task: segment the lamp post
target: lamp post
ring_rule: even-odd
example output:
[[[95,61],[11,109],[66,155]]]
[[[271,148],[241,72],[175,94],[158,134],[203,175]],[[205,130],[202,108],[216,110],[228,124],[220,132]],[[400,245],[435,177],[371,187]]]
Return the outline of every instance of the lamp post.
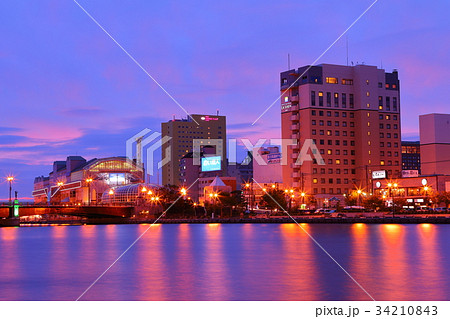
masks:
[[[12,182],[14,181],[14,177],[13,176],[9,176],[8,175],[7,180],[9,184],[9,205],[13,204],[12,203]]]
[[[304,205],[306,204],[304,203],[306,194],[307,193],[303,192],[301,193],[302,203],[302,209],[305,209]]]
[[[388,183],[387,185],[389,189],[390,194],[392,201],[392,216],[395,217],[395,194],[394,190],[396,190],[398,186],[398,184],[396,183]]]
[[[88,185],[88,203],[89,207],[91,203],[91,184],[93,181],[93,179],[91,178],[87,178],[86,181]]]
[[[110,197],[111,201],[110,199],[110,203],[112,206],[115,202],[115,197],[114,195],[115,193],[113,189],[110,189],[109,192]],[[112,200],[111,198],[112,195]]]
[[[362,190],[360,189],[357,190],[358,198],[358,206],[361,206],[361,196]]]

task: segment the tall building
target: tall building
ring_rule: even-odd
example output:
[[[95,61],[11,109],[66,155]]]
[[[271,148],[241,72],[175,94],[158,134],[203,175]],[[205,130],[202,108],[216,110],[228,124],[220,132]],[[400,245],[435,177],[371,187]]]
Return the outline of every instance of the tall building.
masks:
[[[221,176],[225,176],[227,168],[226,163],[226,117],[217,115],[205,115],[193,114],[185,119],[174,119],[161,124],[162,130],[162,135],[170,137],[170,140],[162,145],[162,159],[169,155],[169,162],[162,167],[162,181],[163,185],[171,184],[172,185],[181,185],[180,181],[183,177],[180,174],[180,161],[186,154],[193,151],[193,144],[196,139],[200,145],[200,152],[203,152],[203,146],[213,146],[215,149],[215,154],[222,154],[219,172]]]
[[[417,176],[421,174],[420,161],[420,141],[401,141],[402,149],[402,177],[408,177]]]
[[[282,133],[283,139],[296,139],[296,144],[288,147],[286,157],[287,165],[283,165],[283,183],[298,188],[319,198],[325,198],[347,193],[357,188],[370,192],[372,187],[372,172],[381,171],[391,178],[399,177],[401,173],[401,152],[400,99],[398,74],[395,69],[391,74],[374,66],[363,65],[349,66],[324,64],[316,66],[306,66],[280,73]],[[302,148],[309,140],[316,145],[323,159],[321,163],[316,159],[304,161],[302,165],[296,162]]]
[[[419,116],[420,134],[421,169],[423,175],[441,174],[450,175],[450,114],[437,114],[433,113]]]

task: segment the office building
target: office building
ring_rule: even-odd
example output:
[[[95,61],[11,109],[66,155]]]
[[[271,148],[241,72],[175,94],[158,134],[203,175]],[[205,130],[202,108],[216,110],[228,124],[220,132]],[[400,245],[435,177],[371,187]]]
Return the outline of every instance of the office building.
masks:
[[[421,171],[423,175],[441,174],[450,175],[450,114],[427,114],[419,116],[420,134]]]
[[[388,177],[399,177],[401,173],[401,140],[399,80],[397,70],[389,73],[374,66],[363,65],[349,66],[324,64],[316,66],[306,66],[280,73],[282,139],[293,139],[297,142],[287,148],[287,154],[282,150],[285,162],[282,166],[284,184],[303,189],[304,192],[315,195],[318,200],[337,196],[341,198],[353,189],[371,190],[373,172],[383,170]],[[298,159],[303,147],[308,147],[309,140],[316,145],[317,151],[312,147],[308,152],[313,160],[306,159],[301,165]]]
[[[401,141],[402,149],[402,177],[415,177],[421,174],[420,163],[420,141]]]
[[[180,161],[187,153],[195,151],[193,147],[195,139],[199,144],[199,151],[202,152],[205,146],[211,146],[215,149],[214,153],[221,157],[220,162],[220,167],[214,169],[222,176],[226,176],[226,117],[217,115],[205,115],[193,114],[184,119],[175,119],[161,124],[162,128],[162,135],[170,137],[170,140],[162,145],[162,159],[169,155],[169,162],[162,167],[162,181],[163,185],[171,184],[172,185],[182,185],[181,181],[186,178],[180,174]]]

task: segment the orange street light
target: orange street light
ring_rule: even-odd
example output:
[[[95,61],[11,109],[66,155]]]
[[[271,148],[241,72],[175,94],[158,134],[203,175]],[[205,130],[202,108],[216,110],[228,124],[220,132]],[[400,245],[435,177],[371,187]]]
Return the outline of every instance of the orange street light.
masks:
[[[274,184],[273,183],[272,188],[275,188],[277,186]]]
[[[303,197],[306,195],[303,191],[301,194],[302,198]]]
[[[5,179],[8,181],[9,185],[9,203],[11,206],[12,200],[12,182],[16,179],[12,176],[9,176]]]
[[[146,187],[144,185],[143,188],[142,187],[141,192],[145,193],[146,192],[148,191]]]
[[[285,189],[284,192],[287,193],[290,191],[287,189]]]
[[[60,187],[64,185],[64,183],[62,182],[58,182],[57,185],[58,186]]]
[[[113,189],[110,189],[109,191],[109,195],[114,195],[114,193]]]
[[[295,191],[292,189],[289,191],[292,193]]]
[[[218,195],[217,192],[216,194],[215,192],[214,197],[216,197],[217,199]]]
[[[147,194],[150,195],[154,194],[153,193],[152,190],[149,190]]]
[[[266,188],[263,188],[263,191],[266,192]]]

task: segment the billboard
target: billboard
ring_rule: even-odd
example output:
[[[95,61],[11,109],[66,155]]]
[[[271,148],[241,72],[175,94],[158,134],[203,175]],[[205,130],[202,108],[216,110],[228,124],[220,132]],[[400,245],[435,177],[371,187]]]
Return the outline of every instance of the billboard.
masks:
[[[203,157],[201,160],[201,171],[204,172],[213,171],[217,171],[221,170],[221,156],[212,156],[210,157]]]
[[[419,175],[419,171],[417,170],[402,170],[402,176],[403,178],[412,177],[418,177]]]
[[[372,174],[372,178],[375,179],[380,179],[387,178],[387,174],[386,170],[381,170],[379,171],[373,171]]]

